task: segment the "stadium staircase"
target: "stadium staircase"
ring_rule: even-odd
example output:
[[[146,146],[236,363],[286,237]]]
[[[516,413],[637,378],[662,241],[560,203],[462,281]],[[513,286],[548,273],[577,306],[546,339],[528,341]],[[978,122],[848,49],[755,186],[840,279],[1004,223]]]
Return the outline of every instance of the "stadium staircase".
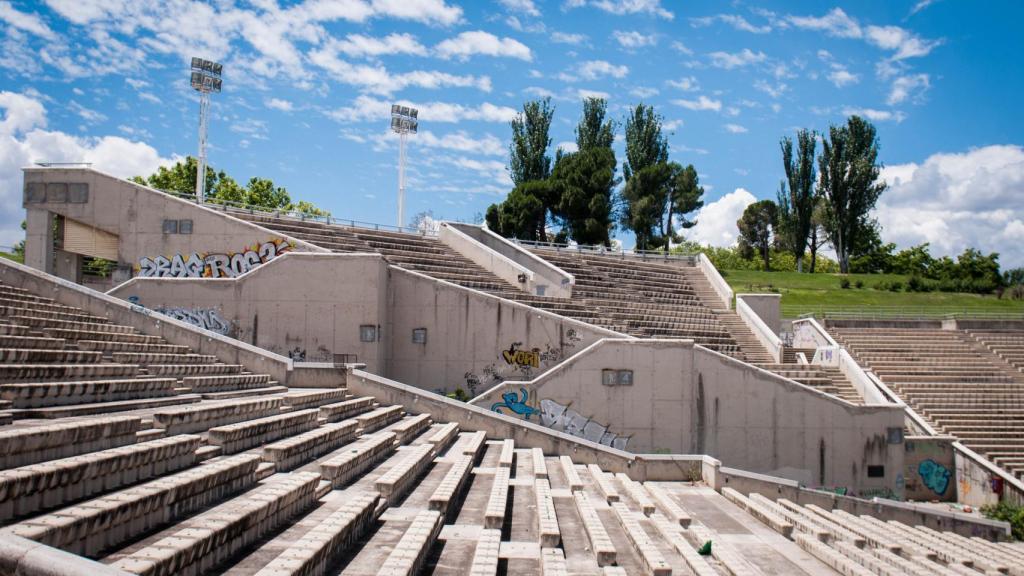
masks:
[[[881,327],[832,327],[828,329],[836,340],[845,346],[864,368],[872,370],[879,378],[939,431],[955,436],[966,446],[983,455],[1018,478],[1024,478],[1024,375],[1012,362],[1014,341],[1024,342],[1024,331],[1003,332]]]
[[[972,540],[972,549],[957,536],[814,509],[791,510],[783,501],[773,504],[726,490],[720,494],[698,482],[641,482],[501,438],[381,404],[372,397],[351,395],[346,388],[302,389],[279,387],[268,377],[214,359],[15,286],[1,285],[0,389],[4,399],[4,421],[0,428],[0,541],[0,556],[23,538],[100,562],[122,573],[153,575],[219,573],[236,575],[347,574],[771,574],[861,573],[882,566],[941,572],[956,563],[995,569],[1024,559],[1020,548]],[[779,531],[756,526],[757,517]],[[795,553],[794,542],[813,557]]]

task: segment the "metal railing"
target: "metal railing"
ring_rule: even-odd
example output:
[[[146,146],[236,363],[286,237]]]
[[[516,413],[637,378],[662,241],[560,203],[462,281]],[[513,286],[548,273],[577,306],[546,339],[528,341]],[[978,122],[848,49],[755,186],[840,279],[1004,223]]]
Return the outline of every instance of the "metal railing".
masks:
[[[842,319],[916,320],[921,319],[941,320],[946,319],[1005,319],[1024,320],[1024,306],[1018,311],[1009,310],[1003,311],[993,309],[989,307],[979,308],[956,306],[920,306],[916,307],[900,306],[798,306],[782,304],[781,309],[783,316],[803,318]]]
[[[226,212],[232,211],[305,222],[315,222],[345,227],[392,232],[396,232],[414,235],[436,237],[439,232],[439,220],[438,226],[424,227],[404,227],[359,221],[352,219],[335,218],[329,215],[319,215],[295,210],[271,209],[264,207],[232,201],[213,198],[207,198],[201,205]],[[160,192],[198,204],[195,193],[186,193],[152,188]]]
[[[646,259],[680,260],[692,263],[698,254],[689,254],[667,253],[660,251],[641,250],[610,247],[602,245],[588,245],[522,240],[513,238],[508,240],[514,243],[533,248],[558,251],[606,255],[615,255],[625,257],[636,257]]]

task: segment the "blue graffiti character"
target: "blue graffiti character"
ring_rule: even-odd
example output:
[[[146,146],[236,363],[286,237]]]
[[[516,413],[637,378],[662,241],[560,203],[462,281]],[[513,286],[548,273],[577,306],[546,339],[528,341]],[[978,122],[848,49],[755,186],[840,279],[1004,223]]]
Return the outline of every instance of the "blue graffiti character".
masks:
[[[947,490],[951,476],[951,472],[945,467],[930,459],[921,462],[918,467],[918,472],[925,486],[938,495],[943,495]]]
[[[507,392],[502,394],[503,402],[494,403],[491,410],[502,414],[502,408],[505,408],[516,414],[521,415],[528,421],[531,415],[539,411],[527,404],[529,394],[525,388],[521,388],[521,398],[514,392]]]

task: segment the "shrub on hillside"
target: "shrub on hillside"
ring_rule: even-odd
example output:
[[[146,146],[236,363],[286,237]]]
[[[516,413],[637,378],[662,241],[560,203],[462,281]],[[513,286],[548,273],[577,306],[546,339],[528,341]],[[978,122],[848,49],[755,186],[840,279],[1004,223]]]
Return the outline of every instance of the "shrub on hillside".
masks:
[[[1024,540],[1024,507],[1011,505],[1006,503],[999,503],[1001,504],[983,506],[980,511],[987,518],[1005,521],[1011,525],[1011,531],[1012,535],[1015,540]]]
[[[843,289],[848,289],[851,287],[851,283],[849,279],[847,278],[841,278],[840,281],[840,288]]]
[[[894,281],[888,284],[888,290],[891,292],[900,292],[903,288],[903,283],[900,281]]]
[[[920,277],[916,275],[910,277],[907,283],[907,292],[932,292],[935,288],[935,284],[934,282]]]
[[[864,286],[864,282],[859,279],[854,283],[854,287],[858,289],[862,289]]]

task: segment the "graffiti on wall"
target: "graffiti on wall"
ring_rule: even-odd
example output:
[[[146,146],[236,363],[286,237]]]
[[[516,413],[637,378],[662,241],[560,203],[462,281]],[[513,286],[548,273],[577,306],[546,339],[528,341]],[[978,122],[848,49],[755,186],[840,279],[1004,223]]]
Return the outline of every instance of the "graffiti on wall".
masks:
[[[542,424],[553,429],[621,450],[625,450],[629,440],[629,436],[622,436],[610,431],[608,427],[580,414],[567,405],[563,405],[551,399],[542,399],[540,403],[540,416]]]
[[[251,270],[294,248],[289,241],[282,239],[273,239],[246,247],[241,252],[221,253],[202,253],[194,252],[189,255],[175,254],[169,258],[165,256],[147,257],[141,258],[137,267],[138,276],[143,277],[210,278],[233,278]]]
[[[493,412],[504,413],[504,411],[523,416],[525,420],[530,420],[530,416],[539,411],[529,405],[529,394],[526,388],[521,388],[519,396],[515,391],[502,393],[502,402],[494,403],[491,408]]]
[[[226,320],[214,309],[171,307],[156,307],[155,311],[182,321],[187,322],[198,327],[224,335],[229,335],[232,331],[232,323]]]
[[[565,358],[578,346],[582,339],[574,328],[569,328],[565,333],[564,340],[558,348],[547,343],[543,348],[535,347],[527,349],[519,342],[514,342],[507,348],[500,350],[498,354],[500,362],[495,362],[483,367],[480,371],[467,371],[463,377],[472,397],[476,395],[478,389],[487,389],[507,380],[526,380],[531,379],[544,370],[550,368]]]
[[[921,461],[918,467],[918,472],[924,485],[933,492],[938,495],[944,495],[949,485],[952,474],[948,468],[930,459]]]
[[[502,356],[506,364],[526,367],[539,368],[540,364],[540,356],[541,352],[539,348],[534,348],[530,350],[518,349],[517,346],[521,346],[521,342],[513,342],[508,350],[502,351]]]

